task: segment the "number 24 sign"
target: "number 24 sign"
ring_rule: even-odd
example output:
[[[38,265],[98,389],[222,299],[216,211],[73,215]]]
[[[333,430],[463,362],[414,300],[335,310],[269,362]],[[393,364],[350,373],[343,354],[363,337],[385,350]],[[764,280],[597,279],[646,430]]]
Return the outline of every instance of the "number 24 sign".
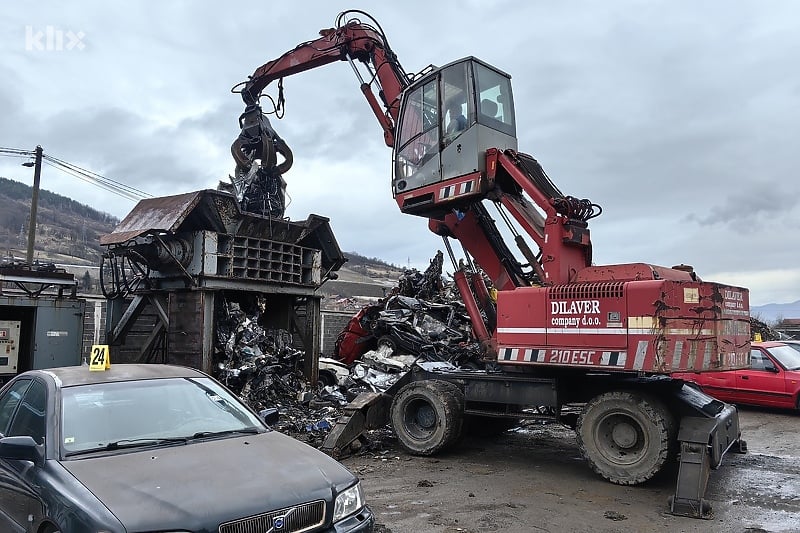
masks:
[[[104,371],[111,368],[109,352],[109,345],[93,345],[91,349],[89,371]]]

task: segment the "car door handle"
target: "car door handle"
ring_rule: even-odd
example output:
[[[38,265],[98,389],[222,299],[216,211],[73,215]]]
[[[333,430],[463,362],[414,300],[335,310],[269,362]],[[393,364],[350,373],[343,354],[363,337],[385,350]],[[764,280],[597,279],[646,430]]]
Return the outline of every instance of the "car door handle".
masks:
[[[740,377],[744,380],[748,380],[749,378],[749,376],[748,376],[744,375],[746,376],[742,376]]]

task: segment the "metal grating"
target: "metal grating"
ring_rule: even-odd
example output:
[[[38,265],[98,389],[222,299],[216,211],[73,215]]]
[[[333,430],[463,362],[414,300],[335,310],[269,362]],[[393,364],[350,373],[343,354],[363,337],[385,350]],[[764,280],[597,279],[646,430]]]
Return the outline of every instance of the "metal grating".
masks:
[[[219,533],[264,533],[272,531],[284,533],[298,533],[311,530],[322,525],[325,518],[325,500],[320,500],[298,505],[222,524],[219,528]]]
[[[218,274],[234,278],[251,279],[277,283],[300,284],[313,284],[315,280],[314,270],[320,268],[314,254],[319,255],[318,251],[293,244],[249,237],[236,236],[232,238],[220,236],[218,259]]]
[[[624,282],[599,282],[597,283],[580,283],[554,286],[549,288],[549,297],[552,299],[587,299],[610,298],[623,298],[623,292]]]

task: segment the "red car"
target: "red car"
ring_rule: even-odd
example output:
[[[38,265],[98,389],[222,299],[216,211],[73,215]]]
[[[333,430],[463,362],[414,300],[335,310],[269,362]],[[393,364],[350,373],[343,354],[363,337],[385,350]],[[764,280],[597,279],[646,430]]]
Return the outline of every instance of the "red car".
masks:
[[[800,351],[783,342],[752,342],[750,369],[743,370],[695,373],[676,373],[671,376],[696,384],[706,393],[726,402],[773,407],[800,409]]]

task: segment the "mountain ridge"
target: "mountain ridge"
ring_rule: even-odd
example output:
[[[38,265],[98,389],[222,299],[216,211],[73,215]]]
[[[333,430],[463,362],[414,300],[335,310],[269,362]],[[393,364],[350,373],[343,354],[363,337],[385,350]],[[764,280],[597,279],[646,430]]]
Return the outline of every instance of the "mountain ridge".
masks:
[[[793,319],[800,318],[800,300],[794,302],[778,304],[779,303],[770,303],[758,306],[751,306],[750,312],[751,316],[758,318],[762,321],[772,325],[779,322],[783,319]]]

